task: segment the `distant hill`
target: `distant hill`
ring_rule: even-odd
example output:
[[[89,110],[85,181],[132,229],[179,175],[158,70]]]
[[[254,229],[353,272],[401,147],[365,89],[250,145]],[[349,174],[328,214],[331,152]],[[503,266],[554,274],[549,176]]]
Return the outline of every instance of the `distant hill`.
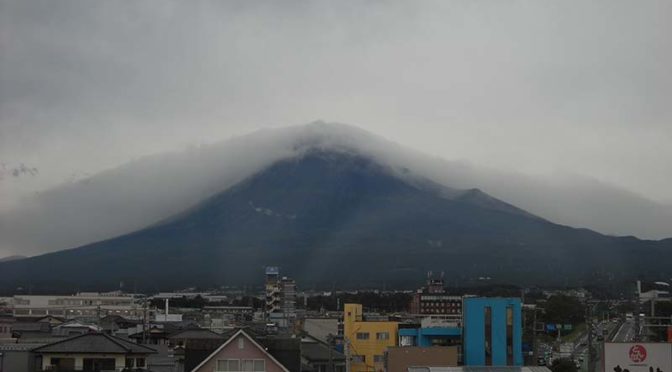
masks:
[[[116,289],[121,281],[138,289],[157,290],[190,286],[253,285],[261,283],[265,265],[281,266],[283,274],[296,278],[303,287],[355,287],[412,286],[418,283],[428,270],[444,271],[447,281],[463,283],[485,276],[501,282],[520,284],[561,285],[588,283],[606,278],[613,280],[629,279],[642,274],[670,274],[669,262],[672,257],[672,240],[649,241],[628,237],[610,237],[588,230],[559,225],[538,217],[476,189],[460,190],[441,186],[413,174],[411,170],[394,170],[356,152],[315,148],[295,157],[278,161],[231,187],[170,218],[135,232],[78,248],[0,264],[0,291],[29,286],[35,290]]]

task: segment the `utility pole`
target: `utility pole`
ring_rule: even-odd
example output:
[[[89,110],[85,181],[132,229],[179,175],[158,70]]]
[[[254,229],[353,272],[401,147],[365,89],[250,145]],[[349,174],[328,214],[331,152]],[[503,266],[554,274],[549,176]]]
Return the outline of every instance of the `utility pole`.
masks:
[[[638,280],[636,283],[636,289],[634,294],[635,296],[635,312],[634,316],[635,324],[635,332],[634,341],[639,343],[640,339],[640,312],[641,314],[640,304],[641,282]]]
[[[593,363],[593,305],[591,304],[590,299],[585,303],[587,303],[586,312],[586,327],[588,330],[588,349],[586,365],[588,366],[588,372],[594,372]]]
[[[532,365],[538,365],[538,348],[536,340],[537,336],[536,335],[537,315],[537,311],[536,304],[533,310],[533,318],[532,335],[533,357]]]

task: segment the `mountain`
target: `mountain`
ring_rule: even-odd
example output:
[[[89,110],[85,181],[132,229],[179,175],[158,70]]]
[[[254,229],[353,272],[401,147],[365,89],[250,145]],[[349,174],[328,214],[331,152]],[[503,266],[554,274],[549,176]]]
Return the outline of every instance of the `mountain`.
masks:
[[[0,262],[7,262],[12,261],[19,260],[27,258],[26,256],[16,255],[11,255],[13,256],[9,256],[1,258],[0,257]]]
[[[135,232],[73,249],[0,264],[0,291],[29,286],[35,290],[113,289],[123,282],[140,289],[155,290],[194,286],[259,284],[263,278],[263,266],[280,265],[284,274],[294,277],[305,287],[377,287],[416,284],[427,270],[444,271],[448,280],[464,282],[483,276],[510,283],[560,285],[592,282],[601,278],[628,279],[643,273],[671,273],[667,264],[672,253],[672,241],[649,241],[628,237],[610,237],[585,229],[577,229],[553,223],[491,196],[478,189],[453,189],[416,175],[411,170],[392,168],[358,152],[309,147],[300,155],[277,161],[221,192],[174,216]]]
[[[9,208],[10,198],[2,198],[7,189],[33,190],[26,184],[31,178],[0,181],[0,255],[20,254],[32,256],[79,246],[132,232],[185,210],[205,199],[221,192],[266,168],[277,161],[298,156],[310,148],[332,151],[348,150],[369,158],[398,172],[410,169],[416,175],[435,184],[460,189],[478,188],[493,196],[554,222],[566,225],[586,227],[601,233],[659,239],[672,236],[672,208],[610,185],[572,175],[532,176],[499,169],[488,169],[463,161],[451,161],[427,155],[405,147],[353,126],[331,123],[318,122],[310,124],[262,130],[214,143],[191,147],[185,150],[146,156],[73,182],[69,180],[61,185],[14,201]]]

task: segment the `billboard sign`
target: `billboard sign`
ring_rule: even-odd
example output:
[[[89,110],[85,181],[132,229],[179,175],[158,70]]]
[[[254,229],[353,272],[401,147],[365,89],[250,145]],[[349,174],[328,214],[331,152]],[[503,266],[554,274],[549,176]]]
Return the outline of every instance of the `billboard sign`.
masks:
[[[604,343],[604,372],[672,372],[672,344],[668,343]]]
[[[279,268],[275,266],[268,266],[265,271],[266,275],[279,275]]]

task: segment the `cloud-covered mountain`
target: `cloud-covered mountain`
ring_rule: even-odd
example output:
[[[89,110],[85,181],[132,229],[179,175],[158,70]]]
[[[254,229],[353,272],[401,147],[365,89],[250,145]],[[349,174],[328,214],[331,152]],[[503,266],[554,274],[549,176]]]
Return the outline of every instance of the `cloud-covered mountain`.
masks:
[[[496,197],[556,223],[590,228],[607,234],[634,235],[644,238],[660,238],[672,235],[672,207],[658,204],[638,195],[588,179],[567,175],[539,177],[478,167],[465,162],[442,160],[408,149],[362,130],[346,125],[317,122],[308,125],[260,131],[214,144],[191,148],[186,151],[149,156],[81,180],[54,188],[25,200],[18,208],[0,213],[0,254],[22,254],[33,255],[81,245],[136,230],[180,212],[252,175],[279,160],[295,157],[308,150],[346,150],[368,157],[398,173],[409,172],[440,185],[457,189],[478,188]]]
[[[306,286],[329,287],[407,286],[418,281],[427,270],[442,270],[449,280],[463,283],[485,275],[502,282],[543,285],[594,283],[600,280],[629,280],[642,273],[670,273],[667,264],[672,254],[672,245],[665,241],[647,241],[624,237],[610,237],[585,229],[578,229],[553,223],[491,196],[478,189],[449,188],[417,175],[405,168],[394,168],[346,148],[326,149],[310,144],[293,157],[277,161],[232,186],[171,217],[138,231],[78,248],[0,264],[0,290],[8,291],[17,287],[29,287],[36,291],[113,289],[122,281],[143,290],[161,290],[191,286],[252,285],[262,282],[264,265],[278,265]]]

